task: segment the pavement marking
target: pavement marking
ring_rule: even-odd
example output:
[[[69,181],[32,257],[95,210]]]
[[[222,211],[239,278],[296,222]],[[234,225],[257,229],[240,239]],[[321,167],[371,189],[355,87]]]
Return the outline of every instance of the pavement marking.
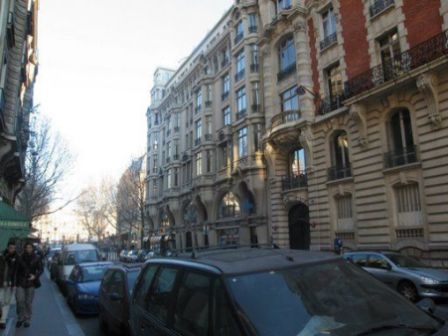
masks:
[[[78,322],[77,322],[69,308],[66,304],[65,299],[62,294],[58,290],[56,284],[50,283],[53,288],[52,292],[59,309],[64,320],[64,323],[67,330],[69,336],[85,336],[85,335],[80,326]]]

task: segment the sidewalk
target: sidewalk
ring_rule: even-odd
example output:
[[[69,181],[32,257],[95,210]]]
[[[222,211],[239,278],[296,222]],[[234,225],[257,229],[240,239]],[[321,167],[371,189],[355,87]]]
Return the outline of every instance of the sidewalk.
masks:
[[[67,306],[64,298],[60,293],[55,284],[49,280],[46,272],[41,278],[42,286],[36,290],[33,305],[33,314],[30,328],[15,328],[16,315],[14,305],[10,311],[10,316],[14,322],[11,329],[5,329],[3,335],[0,332],[0,336],[76,336],[85,336],[79,325],[71,312]]]

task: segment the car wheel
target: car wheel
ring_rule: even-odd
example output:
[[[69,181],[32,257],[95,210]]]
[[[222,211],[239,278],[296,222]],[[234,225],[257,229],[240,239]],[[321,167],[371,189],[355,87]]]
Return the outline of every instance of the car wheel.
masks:
[[[418,298],[418,295],[417,290],[413,283],[409,281],[401,281],[398,286],[398,292],[411,302],[416,302]]]

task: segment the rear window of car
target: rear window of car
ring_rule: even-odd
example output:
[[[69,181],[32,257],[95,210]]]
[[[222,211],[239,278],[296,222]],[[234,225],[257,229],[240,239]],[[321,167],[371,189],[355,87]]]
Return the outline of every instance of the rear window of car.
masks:
[[[66,258],[65,263],[67,265],[71,265],[89,262],[95,262],[100,261],[99,255],[97,251],[97,250],[90,249],[90,250],[69,251]]]
[[[102,280],[107,269],[107,267],[103,266],[91,266],[87,267],[83,267],[82,272],[82,276],[81,281],[83,282],[87,282],[98,281]]]

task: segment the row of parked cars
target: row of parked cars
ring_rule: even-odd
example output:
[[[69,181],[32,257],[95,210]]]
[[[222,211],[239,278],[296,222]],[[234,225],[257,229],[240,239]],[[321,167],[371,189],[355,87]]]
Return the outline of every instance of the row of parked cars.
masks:
[[[352,336],[371,335],[448,335],[448,326],[430,298],[420,301],[415,305],[410,302],[411,297],[398,294],[400,281],[387,281],[369,271],[375,256],[381,256],[391,265],[384,269],[399,276],[401,268],[413,272],[417,265],[399,254],[360,252],[345,254],[344,258],[330,253],[277,249],[260,247],[256,248],[237,248],[196,252],[165,257],[154,257],[141,264],[114,264],[102,261],[82,262],[75,265],[66,281],[68,301],[76,313],[98,313],[101,326],[107,335],[117,332],[123,335],[143,336],[150,335],[224,336],[253,335],[286,336],[325,335]],[[415,298],[445,296],[443,290],[448,283],[447,271],[438,271],[440,278],[433,277],[439,286],[431,287],[431,296],[420,288],[426,288],[427,283],[413,282],[417,293]],[[420,267],[420,272],[424,272],[429,267]],[[363,265],[361,253],[366,255]]]
[[[139,250],[134,249],[130,250],[123,249],[120,253],[119,256],[119,260],[122,262],[129,263],[133,263],[144,262],[154,256],[154,252],[151,250],[147,250],[143,249]]]

